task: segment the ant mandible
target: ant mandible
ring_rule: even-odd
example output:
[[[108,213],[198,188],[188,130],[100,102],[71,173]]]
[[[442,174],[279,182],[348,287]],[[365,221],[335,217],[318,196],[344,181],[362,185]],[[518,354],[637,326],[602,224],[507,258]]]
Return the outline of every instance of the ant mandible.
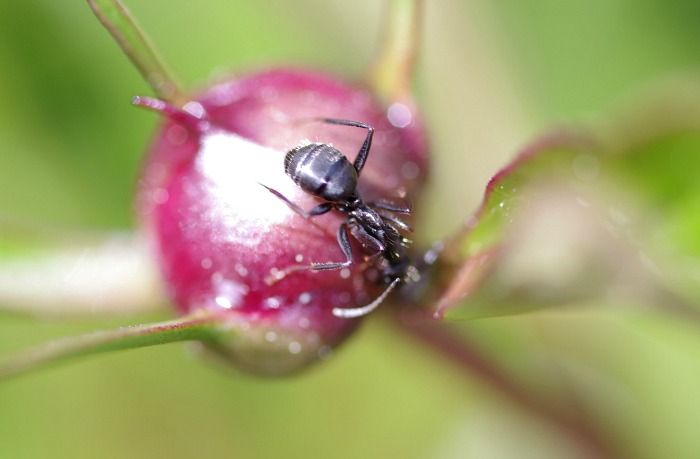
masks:
[[[354,308],[334,308],[332,312],[338,318],[356,318],[367,314],[377,308],[398,284],[416,279],[418,274],[408,255],[407,248],[411,241],[402,235],[400,231],[411,232],[410,226],[393,214],[410,214],[411,208],[384,201],[364,202],[357,191],[357,183],[370,151],[374,130],[370,125],[356,121],[320,117],[317,121],[330,124],[362,128],[367,130],[367,135],[353,164],[337,149],[326,143],[314,143],[298,146],[287,152],[284,162],[285,171],[301,189],[325,201],[308,211],[303,210],[279,192],[267,186],[262,185],[285,203],[298,214],[307,219],[324,214],[334,209],[347,215],[347,219],[338,228],[337,241],[346,259],[341,262],[329,262],[289,267],[285,272],[304,270],[321,271],[342,269],[354,263],[348,231],[365,248],[374,252],[369,258],[379,263],[383,280],[388,286],[375,300],[365,306]]]

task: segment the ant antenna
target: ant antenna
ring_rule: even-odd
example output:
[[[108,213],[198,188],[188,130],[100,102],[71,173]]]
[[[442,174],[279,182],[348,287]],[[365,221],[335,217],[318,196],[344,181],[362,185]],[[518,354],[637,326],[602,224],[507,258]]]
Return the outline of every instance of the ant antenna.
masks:
[[[382,294],[369,304],[358,308],[334,308],[332,311],[333,315],[339,318],[356,318],[368,314],[378,307],[395,287],[397,286],[401,279],[397,277],[391,283],[384,291]]]

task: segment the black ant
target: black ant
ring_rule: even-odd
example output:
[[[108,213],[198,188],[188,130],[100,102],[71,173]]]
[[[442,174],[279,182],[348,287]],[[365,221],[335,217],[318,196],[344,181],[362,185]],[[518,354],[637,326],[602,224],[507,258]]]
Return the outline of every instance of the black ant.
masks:
[[[300,270],[320,271],[342,269],[354,263],[348,231],[364,247],[374,252],[369,259],[378,260],[383,281],[389,285],[375,300],[365,306],[354,308],[334,308],[332,312],[338,318],[356,318],[369,313],[378,307],[394,288],[400,283],[419,279],[418,272],[410,260],[407,249],[411,241],[402,235],[401,231],[411,231],[410,226],[392,213],[410,214],[411,208],[385,201],[363,202],[357,191],[357,183],[370,151],[374,128],[362,122],[321,117],[318,121],[330,124],[362,128],[367,130],[367,135],[353,164],[337,149],[328,144],[315,143],[299,146],[287,152],[284,162],[285,171],[297,185],[307,192],[325,201],[306,212],[277,191],[264,185],[266,189],[282,200],[297,213],[307,219],[324,214],[334,209],[347,214],[347,220],[340,225],[337,234],[337,240],[346,260],[341,262],[316,263],[288,268],[285,273]]]

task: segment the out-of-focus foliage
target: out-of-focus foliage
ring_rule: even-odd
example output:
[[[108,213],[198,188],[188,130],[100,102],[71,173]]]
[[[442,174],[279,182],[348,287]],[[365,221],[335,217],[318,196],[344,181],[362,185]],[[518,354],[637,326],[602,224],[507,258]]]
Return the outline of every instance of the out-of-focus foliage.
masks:
[[[515,160],[497,173],[488,185],[483,204],[468,223],[460,243],[466,257],[465,266],[477,264],[464,279],[457,281],[468,286],[461,309],[446,304],[450,317],[488,316],[506,314],[498,306],[505,306],[511,310],[548,307],[594,298],[600,300],[616,291],[627,295],[614,300],[636,303],[640,307],[654,305],[669,312],[695,314],[698,299],[697,276],[699,267],[697,205],[700,189],[692,171],[700,170],[700,122],[694,94],[688,93],[684,101],[656,105],[651,109],[664,113],[665,119],[613,126],[606,137],[583,131],[555,133],[524,149]]]
[[[418,457],[578,457],[561,432],[517,410],[476,380],[468,381],[438,358],[374,320],[331,360],[292,380],[265,381],[211,369],[175,345],[110,355],[0,385],[0,441],[4,457],[96,457]],[[604,122],[616,108],[642,97],[656,81],[692,72],[700,61],[698,2],[653,0],[493,2],[428,2],[418,92],[431,133],[435,163],[432,184],[423,202],[417,238],[425,241],[449,233],[476,207],[489,176],[513,156],[517,148],[550,124],[583,119]],[[149,91],[82,2],[0,0],[0,184],[0,216],[50,229],[127,227],[131,220],[131,198],[140,159],[155,117],[129,106],[130,96]],[[573,398],[629,457],[694,457],[700,449],[696,426],[700,416],[700,405],[694,402],[700,382],[700,341],[697,325],[671,314],[638,310],[636,303],[621,304],[589,298],[574,309],[551,309],[527,315],[450,323],[522,384],[554,401]],[[193,86],[224,69],[242,70],[287,62],[358,74],[370,55],[380,2],[260,2],[132,0],[128,4],[184,81]],[[631,197],[635,210],[652,201],[657,232],[641,235],[683,253],[692,264],[697,256],[697,154],[696,139],[661,139],[632,155],[617,158],[612,167],[637,194]],[[115,325],[98,319],[67,323],[40,323],[23,317],[1,316],[0,349],[3,353],[49,338]],[[672,279],[693,299],[694,274],[669,258],[680,274]],[[649,121],[663,123],[667,114],[651,110]],[[685,155],[685,159],[665,162],[663,152]],[[155,319],[143,316],[120,324]],[[18,252],[9,241],[0,246]]]

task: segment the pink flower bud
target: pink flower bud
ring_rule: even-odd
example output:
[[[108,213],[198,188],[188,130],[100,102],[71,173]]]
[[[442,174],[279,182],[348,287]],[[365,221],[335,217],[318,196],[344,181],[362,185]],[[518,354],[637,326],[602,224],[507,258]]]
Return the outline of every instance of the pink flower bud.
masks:
[[[376,130],[372,149],[357,188],[365,200],[410,198],[418,191],[427,170],[427,155],[422,128],[411,106],[398,103],[384,108],[368,90],[310,71],[274,70],[225,81],[203,91],[180,111],[164,105],[154,106],[168,117],[153,142],[139,186],[138,210],[146,231],[152,238],[168,292],[182,314],[211,309],[221,314],[221,330],[231,330],[213,351],[258,373],[277,374],[290,372],[327,354],[357,327],[359,320],[339,318],[331,314],[334,307],[357,307],[372,301],[379,292],[371,264],[362,262],[367,251],[360,243],[354,242],[355,263],[347,269],[323,272],[301,271],[284,273],[290,266],[345,260],[334,235],[346,216],[336,210],[307,221],[261,185],[275,189],[306,211],[321,202],[299,188],[284,172],[285,152],[305,142],[331,143],[353,161],[366,134],[362,129],[324,124],[313,119],[320,117],[344,118],[371,124]],[[155,101],[139,100],[138,104],[147,105]]]

